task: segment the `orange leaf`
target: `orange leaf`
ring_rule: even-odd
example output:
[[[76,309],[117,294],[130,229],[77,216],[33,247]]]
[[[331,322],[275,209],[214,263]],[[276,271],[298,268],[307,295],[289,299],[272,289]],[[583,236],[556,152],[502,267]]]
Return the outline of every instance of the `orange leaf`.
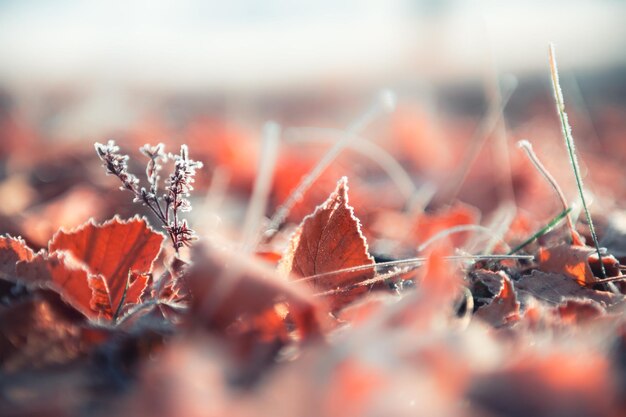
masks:
[[[276,272],[263,262],[254,258],[241,258],[240,254],[216,247],[206,248],[197,245],[194,249],[194,263],[185,276],[192,294],[192,308],[193,314],[189,317],[197,324],[223,335],[228,335],[241,342],[240,350],[247,352],[253,347],[252,340],[241,334],[254,332],[259,340],[284,339],[289,327],[285,320],[287,314],[302,338],[313,336],[319,333],[315,307],[309,300],[310,296],[300,286],[283,281]],[[286,312],[275,307],[279,305],[286,305]]]
[[[589,257],[594,251],[592,247],[578,246],[573,246],[564,244],[550,248],[541,248],[538,257],[540,270],[551,273],[561,273],[571,278],[582,286],[589,284],[593,284],[596,280],[589,264]]]
[[[306,217],[292,237],[289,250],[282,259],[280,268],[287,273],[302,277],[308,277],[340,270],[347,268],[374,265],[374,259],[369,255],[366,241],[361,232],[359,220],[354,216],[353,208],[348,205],[347,186],[347,178],[343,177],[337,184],[337,188],[322,205],[318,206],[313,214]],[[368,287],[358,284],[374,277],[373,267],[363,270],[334,274],[308,280],[317,293],[328,293],[331,309],[335,311],[340,309],[368,291]]]
[[[115,218],[100,225],[89,222],[75,230],[68,232],[61,231],[56,234],[49,244],[49,251],[68,251],[77,259],[86,264],[91,275],[101,275],[106,282],[113,311],[120,305],[126,288],[129,273],[146,274],[151,273],[153,262],[159,254],[164,235],[156,232],[148,226],[146,220],[135,217],[125,222]],[[137,286],[148,281],[142,279],[136,282]],[[133,288],[134,295],[139,289]]]
[[[32,259],[34,255],[33,251],[29,248],[21,238],[15,238],[8,236],[0,236],[0,279],[15,281],[16,277],[16,263],[19,261],[27,261]]]

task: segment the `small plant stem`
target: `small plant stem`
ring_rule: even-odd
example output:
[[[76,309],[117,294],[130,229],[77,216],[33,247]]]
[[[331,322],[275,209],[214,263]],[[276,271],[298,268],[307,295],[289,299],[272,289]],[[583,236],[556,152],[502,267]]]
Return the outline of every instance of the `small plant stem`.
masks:
[[[583,184],[578,162],[573,138],[565,109],[563,97],[559,81],[558,70],[555,55],[554,45],[550,43],[549,52],[549,59],[551,76],[553,89],[557,110],[561,123],[562,132],[564,137],[569,156],[570,163],[573,169],[578,190],[588,223],[591,236],[597,253],[601,271],[602,278],[606,278],[606,272],[602,260],[602,256],[597,237],[590,213],[588,209],[584,194]]]
[[[534,151],[530,142],[526,140],[522,140],[518,142],[518,146],[523,150],[524,150],[529,159],[542,176],[543,176],[553,189],[557,195],[562,205],[564,212],[567,213],[565,217],[571,236],[573,245],[583,245],[581,240],[573,225],[570,214],[569,214],[571,210],[568,210],[568,204],[564,195],[560,187],[554,178],[541,162]]]
[[[618,275],[620,276],[611,277],[594,281],[596,282],[585,284],[588,286],[592,286],[597,284],[612,283],[612,282],[626,280],[626,275]]]
[[[122,308],[125,302],[127,294],[130,284],[130,279],[132,275],[132,271],[129,271],[123,293],[119,303],[116,308],[116,309],[112,318],[113,322],[116,323],[122,310]]]
[[[508,254],[511,255],[515,254],[517,252],[535,240],[544,235],[553,229],[562,219],[567,217],[572,209],[571,207],[568,207],[558,215],[549,222],[549,223],[523,242],[511,250]]]
[[[163,224],[167,226],[168,222],[167,215],[164,215],[163,210],[162,210],[158,201],[144,199],[145,205],[151,209],[151,210]],[[177,254],[179,253],[179,250],[176,237],[172,231],[168,231],[168,235],[172,241],[174,248]],[[134,190],[133,191],[138,198],[142,198],[140,194]],[[169,211],[166,207],[166,213]],[[154,207],[156,204],[156,208]]]
[[[259,233],[262,221],[266,210],[280,144],[281,128],[277,123],[271,122],[267,122],[264,127],[263,136],[263,144],[259,159],[257,173],[249,203],[247,209],[244,222],[243,231],[242,247],[245,252],[250,252],[255,249],[259,240]]]
[[[492,230],[486,227],[480,225],[472,224],[464,224],[462,225],[454,226],[439,232],[434,235],[421,244],[417,249],[417,252],[422,252],[429,246],[434,243],[444,238],[456,233],[467,232],[476,232],[485,234],[493,238],[497,241],[500,240],[502,244],[506,245],[507,248],[509,246],[497,236],[495,236]]]

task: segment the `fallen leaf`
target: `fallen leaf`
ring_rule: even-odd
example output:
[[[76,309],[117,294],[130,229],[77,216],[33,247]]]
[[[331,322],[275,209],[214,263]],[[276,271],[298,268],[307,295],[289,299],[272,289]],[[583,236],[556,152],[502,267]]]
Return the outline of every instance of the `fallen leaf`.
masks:
[[[495,327],[499,327],[506,324],[519,319],[520,304],[517,299],[514,287],[509,277],[501,271],[497,273],[501,280],[500,290],[491,301],[488,305],[481,306],[475,313],[477,317],[487,322]]]
[[[566,275],[555,273],[548,273],[535,270],[529,275],[522,276],[515,284],[517,291],[524,291],[529,293],[539,300],[558,305],[564,302],[566,298],[588,299],[596,301],[605,307],[609,307],[624,301],[624,296],[582,287],[575,281]]]
[[[337,311],[369,291],[368,287],[359,283],[374,277],[375,273],[373,267],[362,270],[333,274],[316,278],[315,276],[354,267],[374,266],[374,259],[369,255],[366,241],[361,232],[359,220],[355,217],[352,207],[348,205],[347,178],[343,177],[337,184],[337,188],[322,205],[318,206],[312,215],[306,216],[292,237],[290,247],[281,262],[280,269],[291,277],[307,277],[306,282],[313,287],[315,292],[321,294],[328,293],[327,298],[332,311]]]
[[[49,244],[49,252],[60,251],[67,251],[75,258],[86,265],[91,276],[103,276],[109,293],[110,302],[113,312],[119,306],[123,299],[129,277],[131,273],[131,285],[140,287],[142,283],[148,284],[145,279],[137,279],[136,277],[149,274],[152,270],[153,263],[160,251],[163,240],[163,235],[154,231],[143,218],[136,217],[126,221],[115,218],[100,225],[90,222],[70,232],[60,231],[53,237]],[[136,288],[129,289],[132,294],[140,293],[144,289]]]
[[[102,277],[92,277],[84,266],[74,260],[65,253],[55,253],[51,254],[39,253],[32,260],[19,262],[16,268],[19,279],[31,287],[41,287],[50,289],[58,293],[62,299],[88,318],[97,319],[101,313],[105,313],[92,303],[93,291],[94,281],[98,281]]]
[[[582,299],[566,299],[563,303],[556,308],[559,316],[564,323],[572,325],[579,324],[597,318],[606,314],[605,308],[599,302],[589,299],[584,300]]]
[[[57,296],[44,291],[40,291],[32,298],[19,302],[0,312],[0,365],[4,371],[14,371],[25,368],[38,368],[48,365],[65,363],[77,357],[82,352],[81,330],[78,324],[80,317],[60,301]]]
[[[11,281],[15,281],[16,277],[16,263],[20,261],[28,261],[32,259],[34,255],[33,251],[31,250],[21,238],[15,238],[8,236],[0,236],[0,274],[1,274],[0,278]]]
[[[549,273],[559,273],[569,277],[582,286],[595,283],[596,280],[589,264],[589,256],[596,250],[590,247],[564,244],[549,248],[540,248],[538,256],[540,270]]]
[[[239,347],[244,354],[254,349],[254,343],[245,334],[255,333],[261,341],[285,340],[292,322],[301,340],[319,335],[319,325],[316,313],[316,306],[311,302],[309,293],[297,284],[287,282],[262,261],[252,258],[241,258],[240,254],[226,249],[197,245],[193,251],[194,263],[185,274],[192,296],[190,321],[194,324],[208,329],[224,336],[233,337],[240,345]],[[278,305],[285,305],[286,309],[277,308]]]

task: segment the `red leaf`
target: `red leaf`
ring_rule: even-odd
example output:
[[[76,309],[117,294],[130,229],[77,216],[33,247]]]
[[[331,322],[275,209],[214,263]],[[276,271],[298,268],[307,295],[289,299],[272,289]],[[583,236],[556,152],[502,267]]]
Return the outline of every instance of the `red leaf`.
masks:
[[[150,279],[150,275],[146,274],[140,274],[132,273],[131,280],[125,297],[124,304],[136,304],[140,303],[142,297],[148,285]]]
[[[91,275],[100,275],[105,279],[110,298],[110,302],[113,312],[120,304],[126,289],[129,273],[147,274],[151,272],[153,263],[159,253],[163,239],[163,235],[152,230],[147,224],[146,220],[135,217],[127,221],[121,221],[115,218],[101,225],[90,222],[70,232],[57,232],[49,244],[49,251],[68,251],[77,259],[86,264]],[[148,282],[143,280],[135,280],[137,287]],[[132,294],[144,289],[133,288]]]
[[[91,296],[89,304],[91,309],[108,319],[113,318],[114,312],[114,307],[112,306],[108,288],[105,280],[101,275],[91,277],[88,280],[89,287],[91,291]],[[66,289],[66,291],[72,291],[71,287]]]
[[[607,313],[606,312],[605,308],[598,302],[592,300],[568,299],[565,302],[557,307],[557,311],[563,322],[570,324],[577,324],[592,320],[602,316]]]
[[[298,331],[301,339],[317,335],[319,331],[315,307],[309,300],[310,296],[299,285],[283,281],[275,271],[260,261],[253,258],[241,258],[240,254],[223,249],[211,248],[204,250],[198,245],[194,250],[194,263],[185,276],[192,293],[191,318],[195,323],[220,334],[229,336],[242,341],[243,346],[237,346],[244,351],[249,351],[253,346],[252,339],[239,338],[243,332],[249,333],[254,332],[260,340],[284,339],[288,329],[286,319],[287,315]]]
[[[336,189],[323,204],[317,207],[314,213],[306,217],[292,237],[289,251],[284,256],[280,266],[282,270],[299,277],[308,277],[353,267],[375,265],[374,259],[368,254],[368,247],[365,239],[361,232],[359,220],[354,216],[353,209],[348,205],[347,186],[347,178],[343,177],[338,183]],[[368,286],[358,284],[375,276],[373,267],[363,270],[341,273],[307,280],[318,293],[327,293],[331,309],[335,311],[340,309],[368,291]]]
[[[102,277],[92,277],[84,266],[73,260],[67,254],[55,253],[48,255],[39,253],[32,260],[18,263],[16,268],[18,276],[29,285],[49,288],[60,294],[65,301],[88,318],[95,319],[102,313],[108,315],[107,311],[100,310],[92,305],[92,288],[97,285],[92,282]]]
[[[7,236],[0,236],[0,278],[11,281],[15,281],[16,277],[16,263],[20,261],[28,261],[32,259],[34,255],[33,251],[29,248],[21,238],[15,238]]]

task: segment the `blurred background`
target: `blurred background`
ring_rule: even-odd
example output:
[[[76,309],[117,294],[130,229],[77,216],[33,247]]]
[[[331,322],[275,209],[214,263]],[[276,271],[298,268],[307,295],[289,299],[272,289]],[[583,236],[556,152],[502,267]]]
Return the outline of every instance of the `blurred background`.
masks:
[[[53,137],[93,137],[109,129],[125,128],[147,112],[166,110],[174,118],[187,111],[247,113],[275,119],[288,118],[300,110],[307,113],[326,112],[336,117],[357,112],[379,88],[390,88],[401,95],[432,94],[431,101],[444,100],[450,90],[466,94],[473,85],[479,89],[485,78],[511,74],[523,80],[536,77],[547,80],[547,43],[556,43],[562,76],[575,76],[582,93],[607,95],[623,85],[622,70],[626,64],[626,3],[615,0],[496,1],[424,0],[241,0],[219,1],[185,0],[82,1],[76,0],[1,0],[0,5],[0,87],[4,105],[17,109],[33,127]],[[347,104],[355,99],[355,108]]]
[[[552,155],[554,147],[562,146],[549,83],[547,51],[550,41],[556,45],[563,87],[574,129],[589,167],[609,152],[617,168],[624,160],[626,77],[626,2],[614,0],[495,1],[425,0],[240,0],[218,1],[182,0],[88,1],[69,0],[0,0],[0,191],[13,202],[1,210],[9,226],[23,223],[30,210],[40,214],[46,202],[67,200],[69,192],[86,181],[110,191],[112,182],[94,161],[92,142],[114,138],[129,153],[144,143],[190,144],[191,150],[207,166],[198,186],[205,191],[213,183],[246,195],[255,176],[262,125],[271,119],[285,126],[346,127],[368,108],[381,89],[391,89],[397,96],[398,110],[375,123],[362,133],[388,151],[406,169],[415,186],[433,182],[439,189],[475,138],[498,133],[509,145],[522,138],[530,139],[544,155]],[[468,185],[459,191],[461,199],[488,211],[498,206],[500,199],[488,198],[498,187],[485,188],[480,179],[493,178],[492,170],[468,175]],[[502,168],[513,184],[518,206],[532,209],[540,185],[515,174],[520,156],[511,150],[512,166]],[[283,161],[281,174],[300,177],[313,162],[303,163],[302,154],[291,165]],[[275,184],[272,204],[278,204],[296,183]],[[96,203],[82,214],[103,217],[126,208],[120,200],[118,207],[96,211]],[[599,181],[612,198],[622,193],[621,186]],[[371,172],[349,163],[355,177],[372,177]],[[503,111],[503,118],[496,117],[489,125],[490,105]],[[64,222],[78,222],[75,205],[64,203],[75,212]],[[60,221],[42,228],[40,242]],[[90,201],[83,190],[70,201]],[[559,171],[568,160],[547,163]],[[302,145],[293,152],[318,155]],[[327,195],[330,188],[322,182],[320,196]],[[559,205],[547,206],[545,214]]]

